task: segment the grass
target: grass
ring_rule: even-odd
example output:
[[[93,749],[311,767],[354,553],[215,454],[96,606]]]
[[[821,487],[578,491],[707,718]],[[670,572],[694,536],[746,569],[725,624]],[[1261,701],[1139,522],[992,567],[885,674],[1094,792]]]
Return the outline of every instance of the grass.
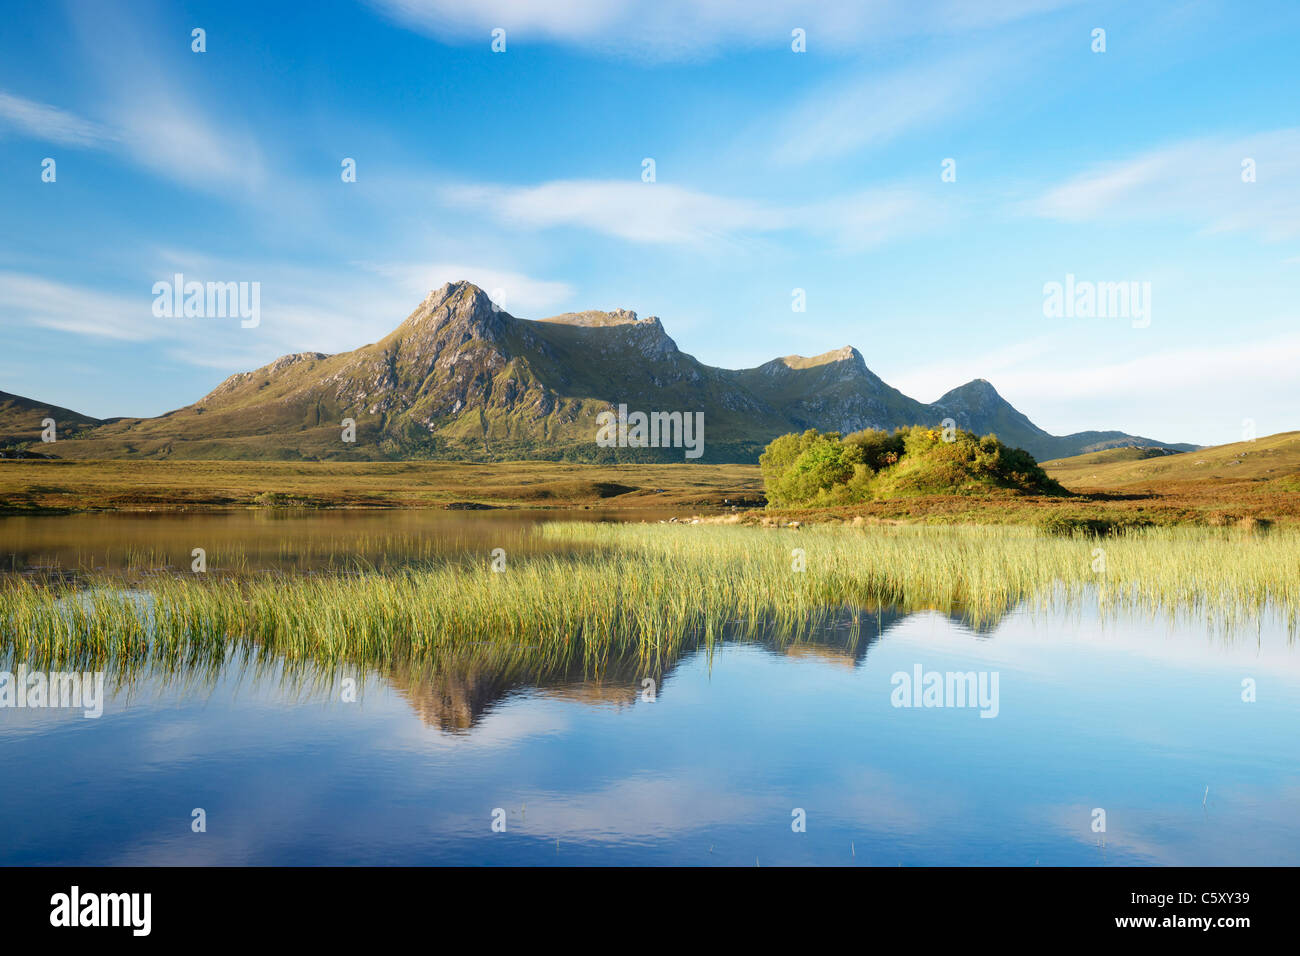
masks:
[[[1065,523],[1120,529],[1132,527],[1204,527],[1255,523],[1300,528],[1300,485],[1293,490],[1248,488],[1239,490],[1201,483],[1192,487],[1086,492],[1070,498],[1000,494],[977,497],[957,495],[934,495],[822,508],[786,508],[747,513],[746,519],[754,523],[831,522],[909,523],[939,525],[1015,525],[1047,528]]]
[[[1054,477],[1073,488],[1116,488],[1135,485],[1173,485],[1206,480],[1235,483],[1270,482],[1300,474],[1300,432],[1284,432],[1248,441],[1204,448],[1195,451],[1166,455],[1126,448],[1044,462],[1042,467]]]
[[[342,576],[160,576],[141,591],[125,591],[106,579],[88,590],[71,590],[11,577],[0,584],[0,650],[54,667],[106,663],[127,666],[144,661],[211,661],[233,649],[257,656],[387,666],[489,647],[500,665],[595,672],[630,656],[653,668],[675,658],[684,648],[729,637],[797,640],[829,621],[868,608],[936,609],[977,622],[993,620],[1022,601],[1096,601],[1106,610],[1183,613],[1231,623],[1276,611],[1293,632],[1300,603],[1300,533],[1287,529],[1255,534],[1235,528],[1137,528],[1110,538],[1052,535],[1028,527],[817,527],[796,531],[729,525],[627,525],[560,523],[541,526],[536,533],[553,548],[511,562],[504,574],[490,571],[488,553],[389,572]],[[794,548],[805,551],[806,571],[793,571]],[[1105,551],[1106,573],[1094,571],[1098,547]]]
[[[825,507],[761,510],[763,480],[758,466],[685,464],[589,465],[546,462],[482,463],[412,462],[31,461],[0,461],[0,514],[42,514],[84,511],[226,511],[249,508],[263,513],[355,508],[439,508],[466,502],[505,508],[591,511],[669,509],[681,516],[733,507],[752,509],[747,520],[853,520],[947,524],[1004,524],[1091,523],[1117,527],[1152,525],[1224,525],[1243,520],[1300,526],[1300,433],[1286,433],[1243,444],[1145,459],[1109,453],[1045,463],[1044,470],[1072,492],[1067,497],[992,489],[983,495],[930,493]]]
[[[504,507],[629,509],[661,507],[716,507],[728,500],[761,504],[761,478],[755,465],[586,465],[546,462],[490,464],[434,462],[291,462],[18,460],[0,462],[0,514],[100,510],[206,510],[254,507],[277,508],[426,508],[468,501]]]

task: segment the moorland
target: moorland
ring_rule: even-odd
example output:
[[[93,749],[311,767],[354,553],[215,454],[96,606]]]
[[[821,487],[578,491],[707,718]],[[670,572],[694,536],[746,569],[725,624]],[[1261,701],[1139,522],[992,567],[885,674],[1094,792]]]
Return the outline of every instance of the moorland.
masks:
[[[1054,519],[1114,526],[1300,523],[1300,432],[1289,432],[1180,454],[1153,448],[1119,448],[1041,463],[1042,470],[1065,491],[985,485],[963,493],[921,485],[867,500],[810,505],[768,501],[761,466],[743,464],[659,463],[592,465],[562,462],[428,462],[127,461],[24,459],[0,462],[0,514],[30,514],[87,511],[185,511],[242,508],[413,508],[474,507],[667,511],[684,517],[733,513],[752,523],[799,520],[1043,525]]]

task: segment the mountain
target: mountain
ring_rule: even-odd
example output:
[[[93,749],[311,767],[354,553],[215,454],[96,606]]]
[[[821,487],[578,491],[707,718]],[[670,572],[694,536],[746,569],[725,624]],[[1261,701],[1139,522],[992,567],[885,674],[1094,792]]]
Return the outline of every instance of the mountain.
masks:
[[[988,381],[977,379],[947,393],[937,400],[932,407],[955,420],[958,425],[980,434],[994,433],[1006,444],[1028,450],[1040,461],[1121,447],[1160,447],[1182,452],[1194,450],[1199,446],[1183,443],[1168,444],[1140,436],[1131,436],[1119,431],[1085,431],[1062,436],[1054,436],[1035,425],[1024,415],[1003,399]]]
[[[69,438],[105,422],[62,407],[52,405],[6,392],[0,390],[0,458],[16,455],[20,447],[35,443],[27,455],[51,451],[54,446],[41,441],[42,433],[47,429],[44,423],[48,418],[55,421],[54,437],[58,439]]]
[[[597,447],[598,416],[622,403],[631,411],[704,413],[704,461],[752,461],[775,435],[811,427],[847,432],[865,428],[941,422],[945,417],[981,434],[991,432],[1039,457],[1060,457],[1114,446],[1163,444],[1113,431],[1055,437],[1036,427],[984,381],[968,382],[930,406],[907,397],[871,372],[858,350],[848,347],[811,358],[788,356],[745,371],[713,368],[680,351],[656,317],[640,319],[631,311],[569,313],[542,320],[518,319],[497,308],[480,288],[460,281],[431,292],[393,332],[378,342],[334,356],[311,351],[286,355],[257,370],[232,375],[198,402],[155,418],[110,420],[59,443],[40,449],[66,458],[144,457],[298,459],[429,458],[615,460],[683,460],[683,450]],[[343,441],[343,419],[355,421],[355,442]]]
[[[850,432],[866,428],[930,422],[934,410],[889,386],[868,369],[862,356],[855,348],[847,347],[813,357],[789,356],[774,360],[756,368],[729,373],[733,382],[779,413],[786,423],[782,431],[814,429]]]
[[[1199,448],[1190,454],[1148,449],[1116,449],[1044,462],[1045,471],[1072,488],[1109,488],[1131,485],[1151,486],[1157,484],[1213,479],[1220,482],[1233,481],[1251,485],[1251,490],[1241,490],[1242,498],[1276,489],[1290,491],[1300,490],[1300,432],[1292,431],[1229,444]]]

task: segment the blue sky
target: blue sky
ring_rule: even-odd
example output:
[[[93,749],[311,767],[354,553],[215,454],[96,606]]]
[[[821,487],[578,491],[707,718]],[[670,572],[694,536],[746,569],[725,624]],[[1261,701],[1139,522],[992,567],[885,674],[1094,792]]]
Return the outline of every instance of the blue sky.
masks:
[[[0,388],[98,415],[152,415],[192,402],[228,375],[297,350],[343,351],[375,340],[396,326],[431,288],[458,277],[477,282],[521,318],[616,306],[658,316],[681,348],[709,364],[737,367],[854,344],[883,379],[924,401],[979,376],[1051,432],[1110,427],[1170,441],[1235,442],[1250,418],[1261,435],[1300,426],[1300,6],[1293,3],[1074,3],[1051,0],[685,3],[376,0],[277,8],[251,3],[9,4],[0,54]],[[179,271],[189,280],[261,283],[261,320],[154,317],[152,285]],[[1150,282],[1150,320],[1044,316],[1044,285],[1070,275],[1092,282]],[[206,53],[192,52],[192,29],[206,30]],[[805,289],[807,312],[792,312],[792,290]],[[357,182],[342,182],[343,159],[356,160]],[[806,53],[790,49],[793,29],[806,31]],[[55,159],[56,181],[42,182],[43,159]],[[655,159],[655,182],[642,182],[643,159]],[[1106,52],[1093,52],[1094,29],[1105,29]],[[506,52],[491,50],[496,27],[505,30]],[[1242,160],[1254,159],[1255,182],[1242,181]],[[955,160],[956,181],[941,180],[946,158]]]

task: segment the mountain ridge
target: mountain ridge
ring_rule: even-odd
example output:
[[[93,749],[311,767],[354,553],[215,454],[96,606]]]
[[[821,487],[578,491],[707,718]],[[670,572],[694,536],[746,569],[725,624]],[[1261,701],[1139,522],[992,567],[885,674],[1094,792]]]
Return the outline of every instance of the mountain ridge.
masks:
[[[680,460],[680,449],[597,448],[598,415],[621,405],[644,411],[705,412],[705,461],[754,461],[767,442],[782,433],[809,428],[843,432],[954,420],[959,427],[998,437],[1041,458],[1057,458],[1123,445],[1196,449],[1117,432],[1084,432],[1055,437],[1032,423],[982,378],[960,385],[929,405],[912,399],[877,377],[856,347],[846,346],[810,357],[787,355],[749,369],[716,369],[681,351],[655,315],[642,319],[630,310],[572,312],[537,320],[517,318],[497,307],[479,287],[461,280],[431,291],[394,330],[376,342],[335,354],[310,351],[286,354],[259,368],[230,375],[197,402],[152,418],[82,419],[76,438],[40,449],[60,457],[146,458],[377,459],[421,458],[487,460],[510,458],[595,461]],[[343,420],[355,421],[356,441],[343,441]],[[16,431],[0,425],[0,436]]]

